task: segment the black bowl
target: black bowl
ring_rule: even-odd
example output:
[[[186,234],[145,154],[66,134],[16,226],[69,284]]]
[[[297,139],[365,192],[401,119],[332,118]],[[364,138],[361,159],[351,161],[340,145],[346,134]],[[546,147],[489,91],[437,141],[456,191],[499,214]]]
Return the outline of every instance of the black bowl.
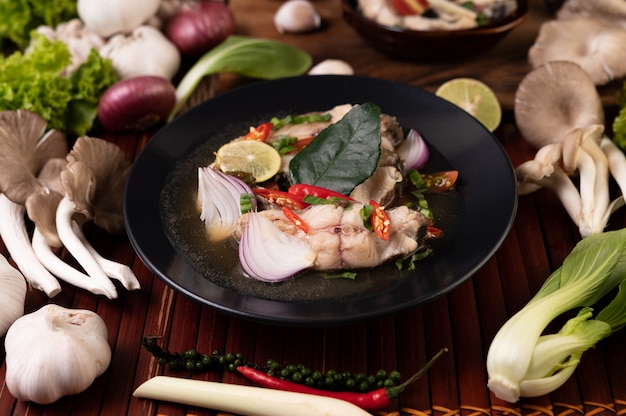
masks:
[[[415,60],[459,60],[483,52],[494,46],[528,17],[528,5],[527,0],[519,0],[517,9],[515,13],[492,24],[471,29],[455,30],[420,31],[382,25],[365,17],[357,8],[357,0],[342,0],[343,8],[343,16],[346,21],[364,40],[368,45],[387,55],[394,57]]]

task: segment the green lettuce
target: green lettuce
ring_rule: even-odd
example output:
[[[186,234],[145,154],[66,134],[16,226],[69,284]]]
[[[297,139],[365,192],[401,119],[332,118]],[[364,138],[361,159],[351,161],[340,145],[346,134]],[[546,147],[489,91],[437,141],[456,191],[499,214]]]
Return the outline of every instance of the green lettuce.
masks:
[[[8,40],[12,42],[22,49],[28,45],[30,38],[30,32],[41,25],[55,27],[60,23],[71,19],[77,17],[76,0],[0,0],[0,46]]]
[[[93,49],[87,60],[74,72],[68,75],[61,75],[63,71],[71,62],[71,55],[66,44],[61,41],[52,41],[41,35],[33,33],[31,48],[25,53],[17,51],[5,58],[0,59],[0,110],[10,110],[25,109],[41,115],[48,123],[49,127],[77,136],[86,134],[91,128],[96,117],[98,100],[107,88],[117,80],[111,61],[103,58]]]

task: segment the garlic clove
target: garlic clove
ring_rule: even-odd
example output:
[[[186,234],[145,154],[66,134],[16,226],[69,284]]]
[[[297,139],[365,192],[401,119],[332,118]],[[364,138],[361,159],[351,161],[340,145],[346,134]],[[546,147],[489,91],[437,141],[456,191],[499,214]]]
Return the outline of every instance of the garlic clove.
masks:
[[[346,62],[341,60],[333,59],[328,59],[319,63],[310,69],[308,73],[310,75],[353,75],[354,71],[352,67]]]
[[[22,274],[8,262],[4,256],[0,256],[0,337],[4,336],[11,324],[24,314],[24,307],[27,288],[26,282]]]
[[[94,312],[87,310],[65,308],[54,304],[48,304],[34,312],[23,316],[15,321],[8,331],[5,338],[6,366],[5,383],[10,393],[19,400],[45,404],[53,403],[64,396],[80,393],[85,390],[108,368],[111,358],[111,349],[108,343],[107,327],[102,318]]]
[[[319,13],[311,2],[307,0],[288,0],[278,9],[274,17],[274,23],[277,30],[281,33],[300,33],[312,31],[321,27],[321,17]]]

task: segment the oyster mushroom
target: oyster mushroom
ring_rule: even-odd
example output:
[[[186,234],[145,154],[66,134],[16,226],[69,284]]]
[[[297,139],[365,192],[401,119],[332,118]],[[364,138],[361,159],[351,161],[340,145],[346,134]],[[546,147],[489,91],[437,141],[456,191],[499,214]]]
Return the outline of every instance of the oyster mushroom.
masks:
[[[568,61],[554,61],[541,65],[526,75],[520,83],[516,92],[514,103],[514,113],[516,124],[525,140],[537,149],[551,143],[558,143],[572,130],[576,128],[585,128],[592,125],[604,125],[604,112],[601,101],[595,85],[588,74],[578,64]]]
[[[27,209],[31,214],[31,218],[38,218],[40,223],[46,225],[54,225],[53,229],[44,229],[36,223],[32,236],[32,247],[37,257],[45,268],[60,279],[66,282],[95,294],[111,297],[109,293],[104,289],[92,278],[64,261],[54,252],[45,235],[49,233],[54,234],[58,240],[56,225],[56,213],[58,205],[63,196],[64,191],[60,179],[60,173],[67,167],[67,161],[62,157],[49,160],[38,175],[38,179],[47,186],[47,192],[41,192],[31,195],[26,202]],[[57,247],[61,246],[60,239]]]
[[[575,185],[567,173],[561,168],[560,163],[562,155],[563,145],[559,143],[545,145],[537,152],[534,159],[523,163],[516,168],[516,172],[518,191],[520,195],[524,195],[529,194],[543,188],[550,190],[556,195],[572,220],[578,225],[582,206],[581,197]]]
[[[62,157],[68,152],[64,134],[55,130],[46,131],[47,122],[34,112],[23,110],[0,112],[0,214],[3,219],[0,223],[0,234],[11,256],[24,276],[32,286],[45,292],[51,298],[60,292],[61,288],[57,280],[40,262],[33,251],[27,231],[24,216],[27,210],[26,201],[34,194],[47,192],[46,187],[35,177],[48,159]],[[55,226],[41,224],[42,228],[49,229]],[[54,237],[49,236],[52,241]]]
[[[140,285],[130,267],[103,258],[87,241],[79,225],[91,220],[98,226],[111,233],[117,233],[123,230],[122,198],[125,181],[130,168],[130,161],[119,147],[102,139],[83,136],[78,138],[67,158],[68,163],[66,169],[59,175],[65,192],[56,210],[56,221],[58,234],[64,245],[90,276],[96,280],[112,297],[117,296],[116,288],[108,278],[118,279],[128,290],[138,289]]]
[[[622,0],[566,0],[557,13],[557,19],[564,19],[584,17],[597,17],[609,21],[626,23],[626,2]]]
[[[557,61],[570,61],[576,63],[588,73],[595,85],[603,85],[626,75],[626,32],[625,28],[602,19],[589,17],[590,18],[576,18],[561,20],[553,20],[543,23],[536,40],[529,50],[528,55],[530,64],[535,68],[548,62]],[[626,2],[620,2],[626,6]]]

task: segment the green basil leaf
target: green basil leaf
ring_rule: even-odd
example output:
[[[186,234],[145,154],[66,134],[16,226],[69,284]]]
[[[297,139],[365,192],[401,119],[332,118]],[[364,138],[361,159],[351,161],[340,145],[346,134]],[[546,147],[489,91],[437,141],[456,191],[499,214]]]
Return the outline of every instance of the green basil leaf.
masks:
[[[293,158],[289,165],[290,171],[295,183],[299,183],[320,186],[347,195],[358,185],[370,177],[376,168],[381,154],[380,145],[381,141],[380,122],[381,109],[373,103],[366,103],[354,107],[339,121],[326,128],[306,147]]]

